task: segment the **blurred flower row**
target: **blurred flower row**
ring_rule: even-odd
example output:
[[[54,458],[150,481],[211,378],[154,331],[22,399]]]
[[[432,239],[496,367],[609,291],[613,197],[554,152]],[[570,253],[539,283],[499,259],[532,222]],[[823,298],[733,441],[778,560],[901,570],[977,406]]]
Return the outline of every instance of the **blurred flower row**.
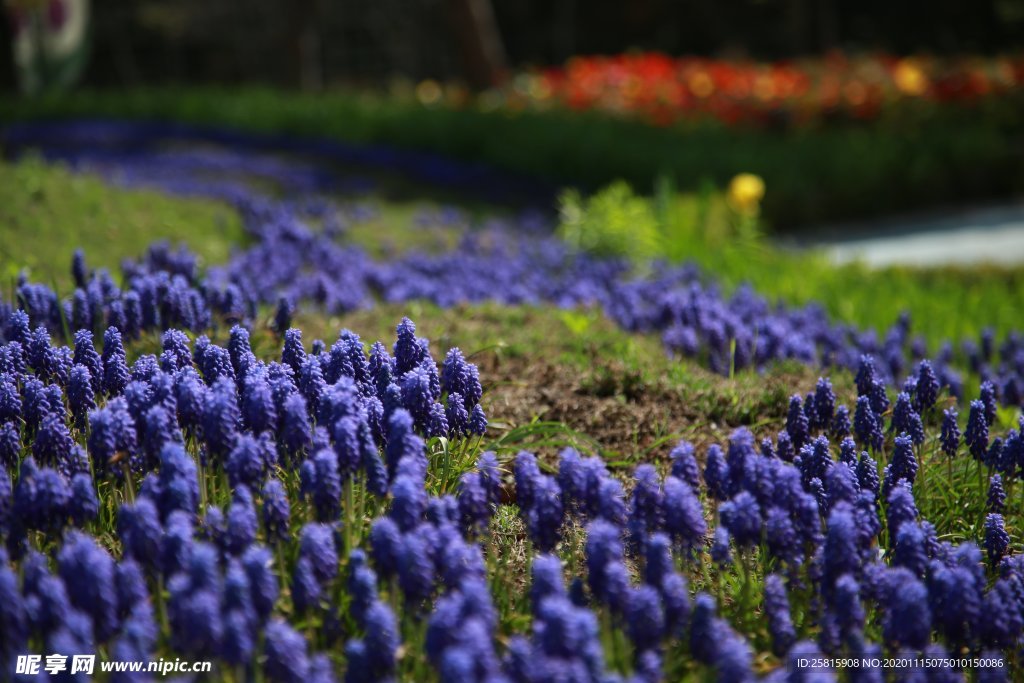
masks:
[[[505,87],[482,96],[482,105],[516,110],[561,107],[582,111],[592,110],[639,118],[662,125],[688,120],[710,118],[727,124],[742,123],[767,125],[804,124],[837,118],[860,120],[876,118],[888,105],[916,99],[937,104],[973,102],[985,97],[1019,91],[1024,85],[1024,59],[1020,56],[945,58],[880,55],[856,56],[834,53],[816,59],[770,62],[671,56],[659,53],[629,53],[611,56],[577,56],[562,66],[524,71],[511,78]],[[416,88],[416,96],[426,104],[466,102],[465,92],[427,81]]]

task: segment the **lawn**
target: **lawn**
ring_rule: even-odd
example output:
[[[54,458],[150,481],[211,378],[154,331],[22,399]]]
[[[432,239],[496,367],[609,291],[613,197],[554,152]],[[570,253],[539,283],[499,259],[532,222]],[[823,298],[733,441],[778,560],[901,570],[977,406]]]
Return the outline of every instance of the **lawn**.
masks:
[[[226,205],[204,200],[180,201],[153,191],[124,191],[112,189],[98,178],[74,174],[65,169],[46,165],[37,159],[27,159],[17,163],[0,162],[0,257],[3,263],[2,279],[7,287],[25,269],[32,280],[54,285],[66,295],[72,282],[69,244],[87,248],[92,267],[105,267],[118,274],[122,259],[140,257],[155,239],[163,239],[174,245],[185,243],[207,264],[226,261],[233,245],[244,244],[245,238],[238,215]]]

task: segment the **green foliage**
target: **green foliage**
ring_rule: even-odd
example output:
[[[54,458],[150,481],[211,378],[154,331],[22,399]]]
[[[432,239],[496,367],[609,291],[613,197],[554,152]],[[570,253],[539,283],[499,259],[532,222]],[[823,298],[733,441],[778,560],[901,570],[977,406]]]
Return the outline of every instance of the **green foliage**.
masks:
[[[485,111],[479,108],[449,109],[344,92],[308,95],[263,89],[226,90],[181,88],[78,93],[72,98],[48,97],[0,102],[0,121],[87,116],[172,120],[391,145],[492,164],[561,185],[569,182],[591,189],[622,178],[642,191],[649,191],[658,174],[672,174],[681,189],[696,192],[706,180],[722,186],[739,172],[752,172],[764,178],[769,190],[762,209],[768,224],[780,232],[818,223],[874,215],[961,200],[1010,196],[1024,189],[1024,156],[1014,153],[1019,126],[1020,101],[1010,98],[979,101],[970,106],[937,107],[913,101],[886,111],[878,121],[841,123],[786,130],[766,130],[704,123],[659,127],[594,113]]]
[[[658,218],[650,202],[634,194],[628,184],[619,180],[584,201],[577,190],[567,190],[561,197],[559,233],[565,241],[576,248],[603,256],[625,256],[636,259],[646,259],[655,257],[662,251],[664,238]]]

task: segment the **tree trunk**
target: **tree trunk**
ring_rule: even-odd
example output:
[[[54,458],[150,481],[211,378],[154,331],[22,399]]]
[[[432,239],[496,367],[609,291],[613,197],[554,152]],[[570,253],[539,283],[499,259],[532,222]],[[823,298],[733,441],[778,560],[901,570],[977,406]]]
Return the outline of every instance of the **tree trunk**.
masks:
[[[496,85],[503,79],[507,70],[507,59],[504,46],[499,32],[490,0],[448,0],[453,27],[456,35],[463,64],[463,70],[468,83],[474,88],[482,89]]]

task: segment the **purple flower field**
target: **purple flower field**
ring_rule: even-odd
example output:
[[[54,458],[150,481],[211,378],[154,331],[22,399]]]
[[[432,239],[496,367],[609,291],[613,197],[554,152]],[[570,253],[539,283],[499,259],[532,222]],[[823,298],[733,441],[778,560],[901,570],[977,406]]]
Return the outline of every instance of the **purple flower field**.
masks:
[[[554,234],[555,216],[506,210],[487,220],[469,220],[456,210],[431,218],[455,230],[454,247],[373,253],[348,238],[374,211],[358,200],[376,182],[345,167],[390,167],[472,193],[539,197],[543,189],[470,166],[375,148],[345,149],[303,141],[105,122],[13,128],[4,135],[13,152],[31,150],[119,186],[218,200],[240,214],[247,237],[224,263],[204,264],[189,249],[158,242],[114,273],[90,266],[90,252],[67,247],[73,290],[21,276],[0,307],[0,679],[14,675],[19,656],[97,654],[100,660],[182,659],[214,662],[206,681],[479,681],[489,683],[715,681],[1017,681],[1024,633],[1024,562],[1020,553],[1021,479],[1024,474],[1024,336],[1017,332],[924,342],[905,315],[880,334],[828,315],[823,306],[780,303],[746,286],[730,290],[692,263],[636,263],[574,251]],[[480,304],[597,311],[629,336],[657,338],[674,363],[705,369],[727,384],[739,373],[769,373],[782,362],[807,367],[821,376],[810,393],[797,388],[771,424],[734,425],[728,440],[673,439],[655,456],[625,469],[571,447],[552,454],[511,449],[488,431],[488,378],[465,348],[443,348],[418,335],[412,316],[394,320],[395,338],[376,342],[346,328],[325,341],[304,333],[297,321],[387,306],[414,307],[425,301],[444,310]],[[159,679],[150,672],[97,674],[117,681]]]

